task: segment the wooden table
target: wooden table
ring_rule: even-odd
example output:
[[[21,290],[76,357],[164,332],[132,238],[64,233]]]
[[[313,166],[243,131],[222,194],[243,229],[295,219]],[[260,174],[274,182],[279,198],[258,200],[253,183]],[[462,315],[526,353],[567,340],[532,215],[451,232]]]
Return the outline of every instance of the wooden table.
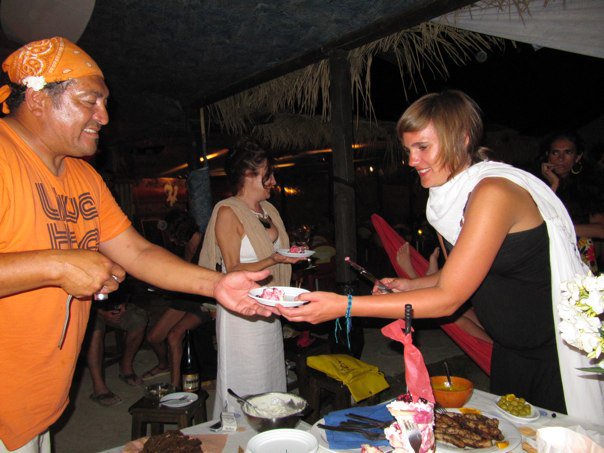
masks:
[[[179,429],[190,427],[193,420],[198,424],[207,421],[206,401],[208,397],[208,393],[204,389],[200,389],[198,393],[199,398],[191,404],[181,407],[172,408],[163,406],[156,400],[145,397],[141,398],[128,409],[132,417],[132,426],[131,437],[133,440],[147,435],[147,424],[151,424],[151,435],[160,434],[164,432],[164,424],[169,423],[176,424]]]

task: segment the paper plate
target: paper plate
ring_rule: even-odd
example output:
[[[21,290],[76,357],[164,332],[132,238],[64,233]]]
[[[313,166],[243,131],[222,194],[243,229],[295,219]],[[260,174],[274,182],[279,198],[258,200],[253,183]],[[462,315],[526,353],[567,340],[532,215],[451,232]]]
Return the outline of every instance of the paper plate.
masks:
[[[249,291],[249,295],[260,303],[269,306],[275,306],[279,304],[285,307],[294,307],[302,305],[306,303],[306,301],[295,300],[298,295],[309,292],[308,290],[301,288],[293,287],[276,286],[272,287],[265,287],[255,288]],[[284,292],[284,296],[283,301],[268,300],[260,297],[263,291],[268,288],[276,288]]]
[[[183,407],[188,405],[194,402],[198,399],[198,395],[194,393],[186,392],[175,392],[164,396],[159,400],[162,406],[175,408],[176,407]]]
[[[509,445],[503,449],[498,448],[496,445],[486,448],[461,448],[445,443],[436,440],[436,451],[440,453],[454,453],[461,452],[484,453],[507,452],[512,451],[520,445],[522,440],[522,436],[516,427],[506,420],[494,415],[481,411],[481,414],[490,418],[494,418],[499,420],[499,427],[504,437],[505,441],[509,442]],[[456,409],[447,409],[447,411],[456,412],[460,411]]]
[[[307,250],[303,252],[299,253],[290,252],[289,249],[278,249],[278,253],[284,256],[294,258],[307,258],[313,255],[316,252],[313,250]]]
[[[311,434],[302,430],[290,429],[276,429],[260,433],[251,438],[247,445],[245,453],[272,453],[276,452],[301,453],[315,453],[318,449],[318,443],[316,438]]]

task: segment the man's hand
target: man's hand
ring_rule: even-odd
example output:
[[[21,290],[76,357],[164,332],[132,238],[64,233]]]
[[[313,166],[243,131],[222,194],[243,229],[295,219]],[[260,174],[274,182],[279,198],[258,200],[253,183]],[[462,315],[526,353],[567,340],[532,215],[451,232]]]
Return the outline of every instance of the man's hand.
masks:
[[[104,319],[106,323],[111,324],[119,324],[121,318],[126,311],[125,304],[120,304],[115,310],[111,310],[97,309],[97,314]]]
[[[87,250],[78,249],[72,250],[61,251],[56,258],[59,264],[56,268],[60,274],[57,277],[58,285],[68,293],[76,297],[88,297],[97,292],[108,293],[112,292],[118,289],[119,283],[123,281],[126,274],[124,269],[101,253]]]
[[[241,271],[228,273],[217,282],[214,289],[214,296],[221,305],[234,312],[247,316],[261,315],[262,316],[270,316],[273,314],[278,314],[278,311],[272,307],[265,306],[258,303],[248,295],[249,291],[254,288],[259,286],[256,282],[267,278],[271,273],[267,270],[256,272]]]

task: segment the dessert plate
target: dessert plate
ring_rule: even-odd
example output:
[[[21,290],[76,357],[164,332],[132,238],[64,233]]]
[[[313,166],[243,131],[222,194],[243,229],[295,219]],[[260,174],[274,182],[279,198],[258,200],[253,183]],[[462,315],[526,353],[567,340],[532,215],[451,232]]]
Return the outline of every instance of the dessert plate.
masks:
[[[186,392],[177,392],[166,395],[160,399],[160,403],[162,406],[175,408],[178,407],[183,407],[188,405],[194,402],[198,399],[198,395],[194,393]]]
[[[292,453],[314,453],[318,451],[318,443],[316,438],[308,432],[295,429],[275,429],[260,433],[251,438],[246,447],[245,453],[285,452]]]
[[[249,291],[249,296],[253,298],[260,303],[269,306],[275,306],[279,304],[285,307],[296,307],[308,303],[305,301],[295,300],[301,294],[309,292],[308,290],[302,288],[278,286],[268,287],[264,287],[255,288]],[[271,300],[262,298],[261,295],[266,288],[276,288],[283,291],[283,300]]]
[[[289,249],[278,249],[278,253],[284,256],[292,258],[307,258],[313,255],[316,252],[313,250],[307,250],[303,252],[298,253],[290,252]]]

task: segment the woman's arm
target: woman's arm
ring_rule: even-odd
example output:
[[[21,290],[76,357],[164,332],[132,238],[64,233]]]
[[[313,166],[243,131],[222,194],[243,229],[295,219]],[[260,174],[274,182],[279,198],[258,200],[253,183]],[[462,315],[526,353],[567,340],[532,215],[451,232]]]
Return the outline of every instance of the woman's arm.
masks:
[[[604,213],[598,213],[596,214],[590,215],[589,222],[591,223],[585,224],[574,224],[576,235],[579,237],[588,237],[593,238],[604,239]]]
[[[440,272],[425,279],[437,278],[437,282],[433,287],[377,296],[362,296],[354,298],[352,312],[354,316],[397,318],[403,318],[405,304],[413,304],[415,318],[439,317],[452,315],[475,292],[486,276],[508,232],[521,231],[535,227],[543,221],[531,197],[525,190],[506,180],[499,178],[490,178],[484,180],[476,186],[469,199],[465,214],[465,222],[456,244]],[[317,323],[343,316],[346,311],[346,297],[328,293],[308,293],[299,297],[312,303],[289,309],[279,307],[281,313],[289,320]]]

